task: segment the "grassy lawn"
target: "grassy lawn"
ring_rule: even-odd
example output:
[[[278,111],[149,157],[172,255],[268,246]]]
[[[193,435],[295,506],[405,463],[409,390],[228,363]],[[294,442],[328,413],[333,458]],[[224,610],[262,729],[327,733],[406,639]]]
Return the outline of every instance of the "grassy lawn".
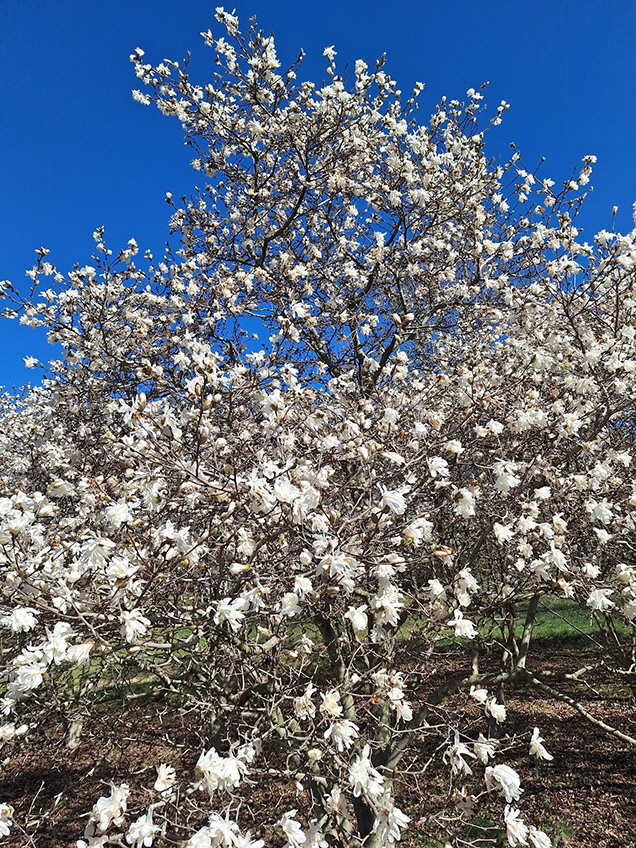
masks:
[[[589,611],[571,599],[548,596],[540,601],[536,619],[533,639],[545,640],[579,639],[583,637],[598,639],[602,633],[597,623]],[[617,631],[621,636],[629,635],[629,629],[622,619],[615,616],[614,620]],[[526,613],[523,609],[522,615]]]

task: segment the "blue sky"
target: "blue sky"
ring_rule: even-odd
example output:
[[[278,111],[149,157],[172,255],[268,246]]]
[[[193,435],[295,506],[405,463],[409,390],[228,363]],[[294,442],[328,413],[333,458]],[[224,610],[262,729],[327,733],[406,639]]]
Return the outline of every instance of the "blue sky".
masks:
[[[115,252],[134,236],[142,248],[160,252],[167,234],[168,209],[164,193],[187,194],[196,182],[178,123],[132,101],[129,91],[138,84],[127,57],[137,45],[145,49],[148,62],[183,58],[187,50],[193,51],[192,76],[202,83],[212,74],[212,52],[203,45],[200,30],[221,31],[213,18],[215,3],[201,0],[0,0],[0,277],[26,287],[25,270],[33,265],[37,246],[51,248],[50,259],[63,271],[90,260],[93,229],[104,224],[107,240]],[[611,206],[618,205],[617,230],[631,230],[636,188],[636,5],[633,0],[397,0],[236,0],[230,5],[244,21],[255,14],[262,29],[274,33],[282,62],[293,60],[301,46],[307,53],[303,74],[318,82],[324,79],[323,47],[335,44],[340,62],[372,61],[386,51],[388,71],[406,93],[418,79],[427,85],[419,107],[425,120],[442,94],[461,100],[467,89],[491,81],[486,100],[494,107],[503,99],[512,104],[501,127],[489,134],[489,153],[504,158],[514,140],[529,168],[546,156],[541,173],[562,182],[587,153],[598,157],[592,181],[594,188],[580,220],[587,237],[611,224]],[[11,386],[37,380],[37,373],[23,369],[23,356],[33,355],[45,361],[55,354],[43,335],[0,318],[0,385]]]

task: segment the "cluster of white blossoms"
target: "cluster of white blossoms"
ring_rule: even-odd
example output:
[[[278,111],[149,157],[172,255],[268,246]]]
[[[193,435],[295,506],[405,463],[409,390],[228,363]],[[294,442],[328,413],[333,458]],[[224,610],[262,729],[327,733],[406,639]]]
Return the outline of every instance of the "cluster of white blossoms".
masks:
[[[181,120],[206,187],[179,208],[168,195],[178,246],[163,258],[140,257],[134,239],[115,257],[98,228],[93,261],[62,276],[39,249],[30,300],[4,282],[5,315],[45,329],[64,351],[37,389],[0,399],[0,626],[2,646],[0,742],[7,762],[35,737],[50,708],[89,723],[103,692],[150,695],[186,719],[206,744],[189,784],[180,760],[161,764],[146,806],[128,792],[132,778],[122,773],[93,808],[81,847],[106,844],[113,828],[136,848],[184,842],[190,848],[279,845],[295,848],[378,848],[398,842],[422,800],[403,790],[401,762],[424,783],[449,776],[455,793],[442,810],[425,813],[449,839],[466,839],[467,821],[481,805],[497,812],[509,845],[547,848],[550,837],[522,819],[522,753],[493,739],[506,719],[505,687],[530,682],[559,698],[558,681],[541,681],[541,658],[529,653],[536,613],[550,596],[571,599],[617,637],[602,662],[631,673],[620,635],[636,621],[636,486],[633,481],[636,380],[636,230],[582,242],[574,220],[593,157],[561,190],[528,174],[516,153],[506,166],[493,167],[485,154],[481,95],[470,89],[465,103],[443,100],[426,126],[416,121],[415,95],[406,104],[380,62],[374,70],[359,60],[348,88],[328,48],[327,85],[298,82],[299,63],[281,70],[273,41],[253,28],[242,36],[235,15],[216,10],[226,35],[202,34],[219,62],[214,82],[198,86],[178,62],[146,63],[141,49],[130,58],[147,91],[134,96]],[[434,648],[441,641],[466,660],[463,673],[441,681]],[[252,786],[274,782],[289,801],[289,811],[270,816]],[[532,756],[550,760],[537,727],[529,742]],[[21,816],[0,805],[0,836]],[[585,668],[568,684],[585,686]],[[464,731],[459,707],[473,713]]]

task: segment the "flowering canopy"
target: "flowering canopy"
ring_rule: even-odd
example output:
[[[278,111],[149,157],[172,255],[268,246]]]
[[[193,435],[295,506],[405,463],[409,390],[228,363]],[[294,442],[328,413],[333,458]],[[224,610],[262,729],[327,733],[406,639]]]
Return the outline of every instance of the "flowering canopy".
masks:
[[[186,846],[391,846],[410,825],[395,801],[400,764],[408,754],[413,770],[440,769],[472,789],[442,818],[448,834],[460,831],[478,803],[496,803],[510,845],[549,845],[546,834],[520,819],[521,780],[494,738],[474,738],[453,725],[444,701],[464,691],[495,728],[506,720],[502,685],[528,680],[565,699],[527,660],[534,617],[546,595],[572,598],[605,623],[619,615],[629,628],[636,614],[636,486],[632,481],[636,355],[636,234],[599,233],[589,245],[573,223],[594,157],[561,189],[523,168],[517,153],[505,167],[492,164],[484,153],[482,94],[471,89],[466,103],[442,101],[426,126],[415,117],[419,87],[405,104],[380,61],[373,70],[358,60],[349,85],[338,73],[333,48],[326,49],[328,84],[296,82],[301,60],[282,71],[272,41],[253,28],[242,36],[235,16],[216,10],[227,35],[202,34],[219,68],[210,85],[196,86],[179,63],[146,64],[139,48],[131,58],[144,88],[133,96],[179,118],[207,185],[180,207],[168,196],[179,250],[140,262],[134,239],[115,258],[97,229],[95,262],[61,275],[40,249],[29,300],[5,282],[6,315],[46,329],[65,351],[39,388],[2,400],[0,535],[4,661],[1,740],[24,746],[51,709],[51,690],[71,726],[94,709],[109,678],[140,680],[210,729],[208,749],[199,752],[185,818],[178,786],[188,778],[159,762],[152,804],[130,815],[127,781],[96,801],[81,845],[106,844],[119,827],[133,846],[162,845],[168,821]],[[241,818],[241,800],[257,775],[276,775],[298,789],[293,809],[260,822],[253,838]],[[434,685],[424,658],[438,639],[454,640],[472,652],[464,674]],[[505,634],[495,672],[479,669],[495,621]],[[527,728],[532,754],[550,759],[537,728]],[[631,659],[618,637],[613,662],[631,672]],[[421,741],[434,739],[438,754],[418,760]],[[4,804],[0,828],[7,831],[16,814]],[[597,726],[634,745],[632,738],[588,716]],[[524,616],[521,636],[513,625],[520,608]]]

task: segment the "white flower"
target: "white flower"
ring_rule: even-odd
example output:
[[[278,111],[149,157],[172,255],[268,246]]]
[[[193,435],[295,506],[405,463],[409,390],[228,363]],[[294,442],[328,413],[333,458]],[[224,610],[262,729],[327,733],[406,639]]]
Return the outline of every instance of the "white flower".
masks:
[[[90,654],[95,644],[91,641],[69,646],[66,653],[66,660],[74,664],[82,665],[88,662],[90,658]]]
[[[73,494],[74,488],[70,482],[60,479],[55,479],[47,487],[46,493],[49,498],[62,498]]]
[[[340,694],[336,688],[327,692],[322,695],[323,700],[320,706],[321,711],[331,716],[338,717],[342,715],[343,709],[340,703]]]
[[[550,486],[543,486],[543,487],[535,489],[533,494],[535,499],[542,500],[546,500],[550,498],[552,493]]]
[[[149,96],[139,90],[135,89],[130,92],[132,96],[135,101],[140,103],[143,105],[150,105],[151,101]]]
[[[279,502],[288,504],[292,504],[296,499],[300,497],[302,493],[300,489],[292,484],[289,480],[283,477],[279,477],[275,482],[273,488],[275,494]]]
[[[483,763],[487,765],[489,758],[495,757],[495,750],[496,740],[486,739],[480,732],[478,739],[473,746],[476,757]]]
[[[208,826],[204,826],[197,831],[188,841],[183,848],[212,848],[212,837]]]
[[[427,463],[430,476],[434,479],[438,477],[448,477],[450,474],[447,461],[441,457],[436,456],[427,458]]]
[[[535,726],[531,740],[529,753],[539,759],[554,760],[553,755],[549,754],[543,744],[544,740],[539,734],[539,729]]]
[[[455,577],[457,599],[461,606],[468,606],[471,601],[471,596],[478,591],[479,585],[469,568],[465,568]]]
[[[103,848],[108,845],[109,842],[108,835],[94,836],[94,822],[90,819],[84,831],[84,838],[77,841],[76,844],[76,848]]]
[[[11,723],[6,723],[0,726],[0,742],[4,742],[11,741],[15,737],[16,733],[16,728],[14,722],[9,722]]]
[[[551,541],[549,550],[542,556],[546,561],[556,566],[559,571],[565,571],[567,568],[567,559],[562,551],[554,547],[554,543]]]
[[[174,768],[170,765],[163,763],[156,767],[157,773],[157,778],[154,785],[155,790],[162,793],[170,789],[174,785],[176,778],[176,773]]]
[[[5,803],[0,803],[0,837],[8,836],[10,832],[10,829],[13,824],[12,817],[14,813],[13,807]]]
[[[606,544],[612,537],[610,533],[603,528],[593,528],[596,535],[599,541],[602,545]]]
[[[401,839],[401,831],[407,827],[410,821],[409,817],[396,807],[388,789],[376,802],[377,811],[376,816],[376,831],[380,836],[382,846],[388,848]]]
[[[396,515],[402,515],[406,510],[407,504],[403,494],[399,491],[395,490],[387,490],[381,488],[382,494],[380,502],[380,509],[383,510],[387,509]]]
[[[320,560],[319,567],[323,572],[327,572],[330,577],[334,577],[349,591],[353,589],[355,585],[354,577],[356,561],[351,557],[340,554],[333,555],[329,553]]]
[[[111,784],[111,792],[109,797],[101,796],[94,806],[91,814],[99,829],[103,832],[107,830],[111,824],[118,826],[122,824],[127,807],[127,800],[130,793],[128,784],[124,783],[118,786]]]
[[[359,727],[353,722],[347,719],[343,719],[332,723],[324,734],[324,739],[330,739],[341,753],[346,749],[350,748],[358,735]]]
[[[56,665],[67,657],[66,656],[68,647],[67,638],[72,632],[70,625],[65,622],[57,622],[52,633],[47,627],[47,641],[43,644],[44,655],[49,662],[53,661]]]
[[[299,575],[295,577],[294,586],[294,592],[299,596],[297,597],[302,598],[313,593],[313,588],[311,580],[304,576]]]
[[[469,696],[479,703],[484,704],[486,703],[488,696],[488,690],[481,688],[477,688],[471,685],[470,689]]]
[[[502,763],[493,767],[488,766],[485,771],[485,778],[488,791],[499,788],[503,791],[507,803],[518,799],[523,791],[520,787],[520,778],[516,771]]]
[[[227,597],[218,602],[217,609],[213,619],[215,624],[218,625],[227,620],[230,627],[235,633],[241,629],[245,616],[244,610],[248,604],[244,598],[238,598],[232,599]]]
[[[458,455],[464,452],[464,448],[459,440],[450,440],[446,443],[445,448],[448,452],[453,454]]]
[[[358,632],[366,630],[368,625],[368,617],[365,610],[369,607],[365,604],[358,607],[349,607],[348,611],[344,614],[344,617],[349,619],[354,630]]]
[[[506,709],[504,705],[499,703],[493,698],[486,703],[486,713],[490,715],[495,719],[497,723],[503,723],[506,718]]]
[[[442,583],[436,578],[428,579],[428,587],[427,591],[430,593],[432,601],[438,600],[445,601],[447,598],[446,591]]]
[[[507,805],[504,810],[504,821],[506,825],[506,835],[509,845],[514,848],[518,845],[527,846],[528,829],[523,820],[519,819],[520,811]]]
[[[234,35],[238,32],[239,20],[237,16],[229,13],[221,6],[215,8],[215,17],[219,22],[223,23],[230,35]]]
[[[372,600],[373,607],[375,611],[376,625],[375,631],[377,634],[377,626],[381,627],[387,623],[395,627],[399,624],[399,615],[400,611],[404,606],[404,597],[395,585],[386,581],[386,585],[384,589],[375,596]]]
[[[348,819],[349,815],[347,810],[346,799],[338,785],[335,785],[330,794],[325,797],[325,811],[333,815],[344,819]]]
[[[508,541],[512,539],[514,535],[514,531],[512,527],[508,526],[495,522],[493,525],[493,532],[499,544],[503,544]]]
[[[203,776],[199,784],[200,787],[204,782],[208,792],[211,796],[217,789],[226,790],[238,787],[242,778],[248,771],[247,766],[243,760],[232,756],[220,757],[213,746],[208,752],[203,751],[200,756],[195,767],[196,772]]]
[[[504,461],[506,460],[497,460],[493,465],[493,469],[496,477],[495,484],[495,491],[502,493],[507,493],[521,483],[521,478],[516,475],[517,467],[515,463]]]
[[[586,504],[586,508],[589,513],[592,520],[596,520],[604,524],[610,523],[613,517],[613,511],[611,508],[611,504],[604,498],[599,502],[591,498]]]
[[[21,692],[29,691],[37,688],[43,683],[43,676],[47,668],[46,662],[31,661],[20,665],[17,671],[14,682],[17,689]]]
[[[307,838],[299,822],[295,820],[296,810],[292,810],[284,814],[276,824],[282,829],[287,841],[285,848],[298,848],[306,843]]]
[[[454,616],[454,620],[449,622],[449,626],[454,628],[456,636],[465,637],[469,639],[474,639],[478,632],[474,624],[469,620],[464,618],[463,614],[460,609],[455,609],[453,614]]]
[[[139,817],[130,827],[126,835],[126,841],[136,848],[147,848],[152,845],[155,836],[162,830],[158,825],[154,825],[152,820],[153,814],[153,806],[151,805],[148,809],[147,813]]]
[[[151,624],[150,620],[143,615],[139,609],[130,610],[123,610],[120,615],[120,620],[122,623],[122,632],[126,639],[130,643],[134,643],[145,634],[148,628]]]
[[[107,575],[112,581],[126,580],[134,575],[139,570],[139,566],[132,563],[125,557],[115,556],[110,561],[106,570]]]
[[[373,800],[379,797],[383,793],[384,787],[384,781],[380,773],[372,766],[370,745],[366,745],[361,753],[351,765],[349,775],[349,782],[353,789],[353,796],[359,797],[364,793],[369,799]]]
[[[383,451],[382,456],[388,459],[392,462],[397,465],[404,465],[406,461],[402,455],[392,451]]]
[[[231,848],[236,844],[236,840],[239,833],[239,828],[236,822],[232,821],[229,817],[229,810],[224,818],[215,813],[211,813],[209,819],[209,830],[213,846],[223,845],[227,848]]]
[[[112,504],[104,511],[104,516],[108,524],[117,529],[123,524],[132,521],[133,516],[128,505],[125,501],[119,501],[118,503]]]
[[[298,595],[294,592],[288,592],[283,595],[280,602],[280,611],[286,616],[290,618],[301,612],[301,608],[298,603],[299,599]]]
[[[237,841],[240,837],[240,831],[237,823],[229,818],[229,810],[227,810],[225,819],[213,812],[209,817],[209,830],[213,846],[224,846],[224,848],[234,848],[238,843]]]
[[[614,603],[609,598],[613,591],[609,589],[596,589],[591,591],[586,603],[587,606],[593,610],[602,612],[614,608]]]
[[[237,752],[237,758],[242,761],[248,764],[253,762],[262,749],[262,744],[261,740],[257,738],[253,738],[252,740],[249,740],[244,744],[240,746]]]
[[[329,843],[326,841],[317,821],[312,820],[306,833],[306,842],[304,848],[329,848]],[[255,848],[255,846],[250,846],[246,845],[245,848]],[[244,847],[237,843],[238,848],[242,848]],[[262,841],[259,844],[264,845]]]
[[[316,687],[312,683],[308,683],[304,695],[298,697],[294,699],[294,712],[299,719],[305,719],[314,717],[316,712],[316,707],[312,700],[312,694],[316,691]]]
[[[476,754],[471,751],[466,744],[460,741],[459,732],[455,730],[454,743],[448,747],[443,757],[444,760],[450,762],[452,775],[468,775],[472,774],[472,770],[468,764],[464,759],[464,755],[475,759]]]
[[[402,537],[405,544],[417,546],[421,545],[422,541],[431,539],[433,527],[433,523],[422,517],[420,517],[409,524],[403,531]]]
[[[454,509],[455,513],[465,518],[468,518],[475,515],[475,506],[476,500],[474,492],[467,488],[461,488],[453,495]]]
[[[402,721],[407,722],[411,721],[413,717],[413,712],[411,706],[404,698],[404,692],[400,687],[396,686],[389,689],[387,696],[390,706],[396,713],[396,714]]]
[[[37,626],[37,614],[34,609],[26,607],[18,607],[13,610],[11,614],[2,618],[1,623],[10,628],[14,633],[27,632]]]

